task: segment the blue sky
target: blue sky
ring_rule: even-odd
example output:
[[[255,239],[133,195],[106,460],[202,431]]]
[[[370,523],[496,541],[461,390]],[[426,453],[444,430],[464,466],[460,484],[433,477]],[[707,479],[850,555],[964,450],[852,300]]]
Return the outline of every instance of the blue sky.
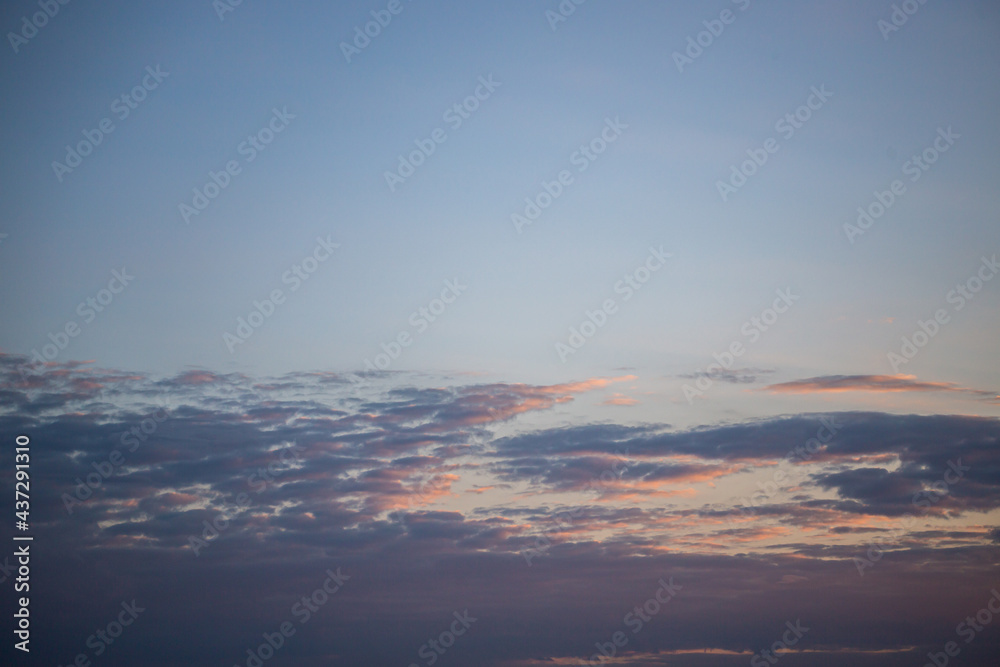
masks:
[[[5,65],[6,113],[4,302],[15,316],[4,328],[8,348],[25,353],[38,346],[121,264],[135,269],[135,286],[72,345],[71,357],[163,372],[188,364],[272,372],[308,368],[359,370],[450,277],[468,282],[469,292],[396,365],[406,369],[514,370],[547,381],[629,365],[672,372],[707,360],[777,288],[791,286],[803,294],[797,313],[753,350],[756,365],[769,365],[768,351],[784,350],[781,364],[815,372],[887,372],[883,352],[996,247],[993,176],[996,88],[987,84],[998,53],[989,36],[996,13],[984,3],[925,8],[885,42],[875,25],[887,9],[865,2],[829,9],[783,4],[665,6],[587,2],[553,32],[541,7],[520,2],[495,7],[410,3],[349,65],[338,48],[376,7],[299,3],[286,7],[247,2],[220,21],[208,2],[141,10],[111,3],[87,12],[69,4]],[[643,259],[649,245],[663,245],[674,261],[567,366],[560,362],[553,345]],[[991,354],[990,341],[977,334],[996,325],[996,290],[990,290],[947,330],[948,342],[915,363],[923,373],[981,384],[993,379],[962,359]],[[314,247],[316,235],[331,235],[342,251],[236,354],[228,353],[221,336]],[[851,246],[841,228],[947,125],[962,137],[873,228]],[[620,118],[628,128],[533,225],[518,235],[509,219],[568,163],[573,151],[599,134],[606,117]],[[186,225],[176,209],[237,154],[240,143],[266,125],[275,106],[295,115],[288,128],[202,213]],[[50,163],[110,112],[110,102],[140,81],[148,64],[170,74],[75,171],[57,182]],[[451,135],[404,185],[390,193],[382,174],[439,126]],[[768,137],[779,138],[780,150],[726,203],[715,184]],[[670,55],[729,6],[736,19],[694,63],[679,73]],[[441,115],[491,74],[501,85],[458,129],[452,131]],[[788,140],[773,127],[822,84],[834,95]],[[895,326],[867,324],[890,317]]]
[[[0,58],[0,211],[0,337],[7,427],[66,439],[51,461],[51,527],[72,525],[108,549],[182,548],[155,530],[123,538],[130,498],[172,521],[175,502],[192,526],[241,482],[239,440],[250,422],[263,457],[284,443],[268,432],[306,441],[317,468],[289,485],[327,479],[336,519],[307,504],[295,510],[370,531],[381,552],[419,521],[475,521],[485,536],[493,523],[525,521],[489,547],[515,556],[558,504],[584,503],[577,477],[601,471],[612,442],[647,447],[633,490],[606,491],[588,511],[587,539],[657,555],[611,530],[634,503],[665,502],[676,515],[646,517],[642,540],[689,512],[712,526],[718,507],[750,492],[772,453],[735,454],[714,442],[757,433],[763,443],[796,444],[820,415],[847,415],[849,442],[810,464],[797,501],[817,511],[807,520],[784,504],[773,509],[776,522],[735,543],[823,560],[826,549],[848,559],[856,513],[876,532],[947,460],[890,437],[894,417],[915,443],[932,424],[943,446],[980,460],[973,487],[933,518],[905,558],[925,547],[993,554],[996,433],[1000,407],[997,181],[1000,10],[987,1],[902,3],[915,11],[890,32],[896,3],[850,0],[829,6],[790,2],[430,2],[342,2],[246,0],[221,16],[210,0],[157,4],[69,2],[28,39],[11,38],[40,5],[20,0],[0,9],[6,51]],[[103,509],[74,525],[58,500],[79,472],[105,455],[108,424],[124,429],[156,405],[169,405],[178,443],[147,461],[161,477],[107,486]],[[455,487],[413,505],[397,501],[419,476]],[[844,527],[796,551],[782,525]],[[729,534],[691,528],[681,539],[715,557]],[[580,653],[561,638],[510,660],[565,659]],[[344,47],[374,16],[392,19],[347,59]],[[55,166],[89,134],[101,141],[70,170]],[[435,147],[400,183],[386,180],[421,145]],[[237,380],[257,392],[223,401],[212,396]],[[530,225],[511,219],[558,191]],[[861,209],[886,211],[865,230],[851,230]],[[185,481],[169,465],[205,458]],[[294,420],[331,420],[323,438]],[[672,443],[679,436],[705,440],[699,454]],[[264,321],[238,344],[240,318]],[[195,190],[219,190],[197,215]],[[277,527],[287,496],[267,501]],[[734,168],[750,175],[723,197]],[[537,446],[540,459],[521,455],[524,442]],[[211,415],[226,427],[208,427],[197,414]],[[573,334],[597,320],[592,337]],[[74,414],[94,421],[78,432]],[[736,647],[729,639],[696,648]],[[556,23],[559,6],[576,9]]]

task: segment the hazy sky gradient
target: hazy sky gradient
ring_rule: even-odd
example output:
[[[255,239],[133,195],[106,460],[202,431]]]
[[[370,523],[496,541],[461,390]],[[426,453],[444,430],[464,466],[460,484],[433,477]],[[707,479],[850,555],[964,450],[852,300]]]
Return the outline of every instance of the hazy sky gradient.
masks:
[[[211,1],[68,3],[26,42],[11,38],[40,5],[19,0],[0,7],[0,144],[0,396],[0,433],[29,435],[37,447],[35,525],[41,545],[39,636],[60,636],[43,657],[65,665],[122,599],[145,596],[151,610],[114,659],[154,666],[232,664],[333,566],[354,572],[335,613],[304,632],[268,665],[405,665],[453,611],[478,604],[483,618],[442,664],[518,667],[576,664],[621,626],[622,615],[671,574],[686,586],[657,630],[638,634],[623,665],[742,665],[798,617],[816,619],[807,652],[784,657],[789,666],[850,664],[915,665],[954,635],[955,624],[984,605],[997,581],[1000,420],[998,231],[1000,8],[988,1],[901,3],[917,11],[886,33],[900,2],[850,0],[827,5],[785,1],[639,2],[431,2],[339,2],[246,0],[221,16]],[[193,555],[188,537],[253,484],[248,475],[292,445],[304,455],[202,556]],[[78,513],[68,511],[64,498],[157,408],[170,416]],[[874,576],[859,576],[853,558],[892,530],[959,458],[971,468],[893,546]],[[343,49],[376,12],[392,20],[349,60]],[[428,141],[435,148],[403,183],[388,184],[386,174]],[[826,419],[844,425],[807,459],[782,460],[818,434]],[[237,325],[280,288],[281,300],[243,342]],[[997,625],[962,654],[966,665],[988,665]],[[90,133],[101,142],[70,171],[52,167]],[[789,477],[748,516],[739,508],[779,470]],[[183,213],[214,175],[225,186],[197,216]],[[628,471],[598,489],[588,488],[627,448]],[[511,217],[558,190],[553,202],[528,226]],[[743,163],[754,171],[734,193],[719,189]],[[883,204],[887,210],[862,233],[844,228]],[[553,545],[532,565],[523,556],[545,534]],[[144,84],[145,99],[129,109],[119,98]],[[690,38],[708,45],[680,68]],[[555,518],[575,507],[581,514],[568,529]],[[1,450],[5,483],[13,480],[11,453]],[[247,142],[263,130],[274,139],[259,149]]]

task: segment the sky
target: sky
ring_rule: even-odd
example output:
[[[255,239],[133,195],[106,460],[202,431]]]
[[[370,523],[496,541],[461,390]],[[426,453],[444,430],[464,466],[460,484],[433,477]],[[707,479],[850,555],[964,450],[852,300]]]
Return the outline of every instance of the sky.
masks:
[[[987,0],[811,3],[747,0],[677,3],[546,0],[531,2],[182,0],[164,5],[13,0],[0,8],[0,142],[0,475],[11,514],[20,443],[30,441],[30,529],[3,520],[3,536],[32,535],[30,653],[6,639],[1,652],[11,664],[464,666],[659,665],[992,665],[1000,645],[1000,406],[997,122],[1000,9]],[[11,548],[0,556],[3,614],[20,608]]]

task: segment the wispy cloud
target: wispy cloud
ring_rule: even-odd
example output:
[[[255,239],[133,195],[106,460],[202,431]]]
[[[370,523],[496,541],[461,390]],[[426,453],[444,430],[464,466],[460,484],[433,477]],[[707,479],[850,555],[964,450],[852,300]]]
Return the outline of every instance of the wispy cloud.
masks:
[[[704,378],[716,381],[732,384],[754,384],[761,380],[761,376],[773,374],[776,370],[761,368],[742,368],[738,369],[720,369],[716,371],[701,371],[678,376],[684,379],[695,379]]]
[[[621,393],[615,393],[603,401],[602,405],[621,406],[631,406],[639,404],[638,400]]]
[[[993,401],[1000,400],[1000,396],[993,392],[962,387],[954,383],[918,381],[914,375],[839,375],[821,376],[769,385],[759,390],[774,393],[798,394],[855,392],[859,391],[884,393],[903,392],[948,392],[965,394]]]

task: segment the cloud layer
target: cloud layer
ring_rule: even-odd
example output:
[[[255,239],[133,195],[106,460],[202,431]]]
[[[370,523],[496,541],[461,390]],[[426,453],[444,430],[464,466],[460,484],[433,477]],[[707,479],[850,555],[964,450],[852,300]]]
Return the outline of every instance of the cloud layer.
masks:
[[[619,629],[629,633],[626,664],[742,664],[798,618],[811,628],[798,658],[826,664],[912,664],[924,649],[953,638],[955,624],[986,602],[996,579],[996,509],[1000,500],[1000,422],[990,418],[849,413],[797,415],[678,431],[665,424],[595,424],[527,430],[517,427],[521,414],[547,411],[585,392],[611,390],[618,378],[587,379],[549,386],[495,383],[430,386],[394,373],[348,378],[326,372],[258,379],[193,370],[165,379],[71,364],[26,368],[22,357],[2,354],[3,432],[32,437],[32,527],[36,538],[38,633],[48,638],[44,658],[66,665],[121,602],[135,600],[147,609],[113,649],[123,664],[175,665],[245,664],[247,650],[289,617],[295,601],[323,584],[326,570],[340,568],[351,578],[268,664],[422,665],[419,648],[448,628],[453,613],[468,610],[477,620],[441,661],[469,665],[577,664]],[[663,577],[684,588],[634,634],[626,614],[653,597]],[[983,635],[965,656],[998,649],[997,635]],[[12,485],[12,453],[4,451],[4,482]],[[878,560],[860,576],[855,559],[876,555]],[[905,532],[897,529],[907,514],[916,522]]]

